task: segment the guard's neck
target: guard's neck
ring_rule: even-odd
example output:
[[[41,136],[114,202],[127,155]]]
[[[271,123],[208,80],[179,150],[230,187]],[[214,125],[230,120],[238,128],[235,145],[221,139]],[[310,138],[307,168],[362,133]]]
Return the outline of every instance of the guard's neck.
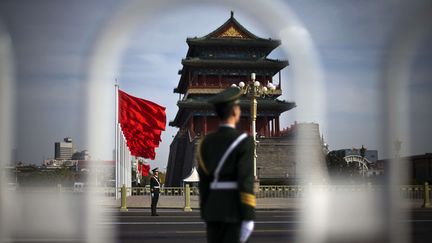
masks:
[[[236,122],[234,117],[229,117],[228,119],[221,121],[220,126],[225,126],[235,128],[236,126]]]

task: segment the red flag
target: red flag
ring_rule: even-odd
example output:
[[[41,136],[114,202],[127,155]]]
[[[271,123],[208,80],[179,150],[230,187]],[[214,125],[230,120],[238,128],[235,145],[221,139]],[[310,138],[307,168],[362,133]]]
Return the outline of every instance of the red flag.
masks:
[[[152,132],[144,132],[141,130],[125,126],[126,127],[122,127],[122,130],[125,135],[125,137],[133,137],[139,139],[143,139],[152,143],[153,145],[154,143],[156,147],[158,146],[160,141],[161,141],[160,136],[160,130],[156,130]]]
[[[130,142],[136,141],[136,142],[147,146],[153,148],[155,148],[159,146],[159,140],[147,138],[145,134],[137,133],[131,133],[127,131],[124,131],[125,137],[129,139],[127,139],[128,144]]]
[[[162,130],[152,129],[146,127],[141,125],[141,124],[132,120],[131,120],[126,123],[122,124],[122,129],[124,130],[128,129],[127,130],[131,131],[131,132],[136,130],[147,133],[152,134],[153,134],[158,137],[160,137]]]
[[[143,177],[148,176],[150,168],[150,165],[148,164],[141,164],[141,174]]]
[[[148,176],[150,168],[150,165],[149,164],[145,164],[141,162],[138,162],[138,164],[137,169],[139,174],[143,176],[142,177]]]
[[[138,122],[143,126],[149,129],[160,130],[165,130],[166,123],[166,119],[165,108],[150,101],[131,96],[124,92],[119,90],[119,118],[121,124],[126,124],[132,121]]]
[[[135,97],[119,90],[119,120],[122,130],[127,142],[127,144],[132,155],[151,159],[155,159],[155,148],[159,146],[160,138],[162,130],[165,130],[166,120],[165,107],[163,107],[150,101]]]
[[[134,139],[133,138],[126,141],[127,145],[132,155],[141,157],[154,159],[155,157],[155,148],[150,146],[146,144],[140,140]]]

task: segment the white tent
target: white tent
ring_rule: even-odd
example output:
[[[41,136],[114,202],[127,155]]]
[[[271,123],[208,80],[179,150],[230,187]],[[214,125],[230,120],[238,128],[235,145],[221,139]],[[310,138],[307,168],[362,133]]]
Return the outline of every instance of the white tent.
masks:
[[[199,182],[199,178],[198,173],[195,167],[193,167],[191,172],[190,175],[183,180],[186,183]]]

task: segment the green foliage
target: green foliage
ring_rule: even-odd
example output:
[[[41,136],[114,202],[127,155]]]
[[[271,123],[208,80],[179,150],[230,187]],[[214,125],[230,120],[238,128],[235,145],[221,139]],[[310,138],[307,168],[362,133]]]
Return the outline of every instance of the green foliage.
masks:
[[[80,181],[84,181],[86,174],[81,172],[77,172],[71,168],[66,167],[62,167],[57,169],[52,169],[48,170],[46,169],[30,168],[31,167],[21,170],[17,175],[18,182],[20,186],[56,186],[57,184],[61,184],[64,186],[73,186],[74,182]]]
[[[132,177],[130,178],[136,178],[137,176],[137,172],[134,168],[132,171]]]
[[[158,173],[159,179],[161,184],[165,184],[166,173],[160,172]]]

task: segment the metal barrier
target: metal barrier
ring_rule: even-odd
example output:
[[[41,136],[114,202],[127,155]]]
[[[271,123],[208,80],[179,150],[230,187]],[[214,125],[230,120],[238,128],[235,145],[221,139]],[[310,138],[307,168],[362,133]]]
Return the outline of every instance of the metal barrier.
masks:
[[[406,185],[400,187],[400,194],[402,198],[411,199],[424,199],[424,193],[425,195],[424,187],[420,185]]]
[[[422,207],[425,208],[430,208],[432,207],[430,203],[430,190],[431,192],[428,182],[425,182],[424,185],[424,198]]]
[[[303,185],[283,186],[270,185],[266,186],[260,186],[256,196],[259,198],[303,198],[311,187],[317,190],[332,192],[357,192],[366,191],[379,193],[386,189],[386,187],[374,185]],[[72,187],[67,187],[57,186],[55,187],[29,187],[17,188],[16,191],[26,192],[55,193],[53,192],[64,193],[84,193],[89,191],[92,193],[97,193],[102,196],[109,197],[115,197],[115,187],[91,188],[85,188],[78,190]],[[431,193],[432,189],[428,184],[427,188],[425,185],[403,185],[398,188],[401,198],[416,200],[425,200],[426,192],[430,199],[432,197]],[[160,190],[160,196],[185,196],[184,189],[183,187],[162,187]],[[126,190],[127,195],[138,196],[150,196],[150,187],[128,187]],[[199,196],[199,187],[190,187],[190,196]],[[121,188],[117,188],[118,192],[121,193]]]
[[[304,190],[303,186],[260,186],[258,192],[256,196],[260,198],[300,198],[304,196]]]

